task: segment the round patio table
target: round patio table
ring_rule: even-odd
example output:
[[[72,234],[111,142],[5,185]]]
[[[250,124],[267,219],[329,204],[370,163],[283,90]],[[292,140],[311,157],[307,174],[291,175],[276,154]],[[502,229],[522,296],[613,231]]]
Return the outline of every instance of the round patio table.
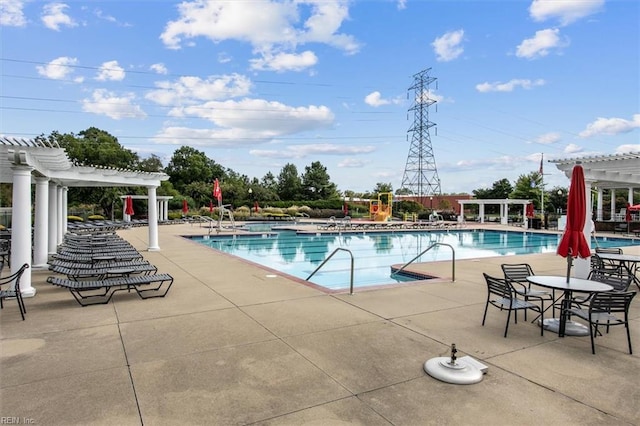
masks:
[[[561,308],[561,314],[559,319],[553,318],[545,321],[540,325],[548,329],[555,332],[557,327],[557,332],[560,338],[566,335],[590,335],[589,328],[581,324],[567,320],[567,312],[570,307],[572,294],[574,291],[587,293],[604,292],[610,291],[614,288],[612,286],[601,282],[571,277],[567,280],[567,276],[556,276],[534,275],[527,277],[527,281],[538,286],[559,290],[562,290],[564,295],[562,299]]]
[[[640,290],[640,280],[637,275],[637,272],[640,268],[638,265],[640,265],[640,256],[636,255],[625,254],[605,253],[596,253],[601,259],[616,262],[624,268],[632,277],[634,282]]]

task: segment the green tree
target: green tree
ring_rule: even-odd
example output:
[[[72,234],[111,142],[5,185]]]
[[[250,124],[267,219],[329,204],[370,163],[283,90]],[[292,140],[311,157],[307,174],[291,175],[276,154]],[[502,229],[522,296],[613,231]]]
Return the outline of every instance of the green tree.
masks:
[[[472,191],[474,195],[477,199],[502,199],[509,198],[512,192],[513,192],[513,188],[509,181],[505,178],[494,182],[492,188],[477,189]]]
[[[169,176],[172,183],[179,192],[183,193],[187,184],[194,182],[202,182],[211,184],[215,178],[221,179],[224,178],[225,172],[223,168],[213,160],[208,158],[204,153],[188,146],[183,146],[175,151],[169,163],[165,169],[165,173]]]
[[[372,192],[376,195],[380,193],[382,193],[393,192],[393,188],[391,183],[386,183],[378,182]]]
[[[305,172],[302,176],[302,191],[306,198],[310,200],[325,200],[335,198],[339,198],[336,185],[330,181],[330,177],[326,168],[320,162],[316,161],[317,162],[312,162],[310,166],[305,167]]]
[[[159,157],[154,154],[151,154],[150,157],[140,160],[137,169],[141,171],[150,172],[162,172],[164,167]]]
[[[298,174],[297,168],[294,164],[288,163],[282,168],[278,177],[277,190],[278,195],[281,200],[299,200],[301,196],[302,182]]]
[[[520,175],[516,181],[514,189],[511,198],[518,199],[528,199],[533,201],[536,209],[540,209],[541,195],[542,175],[538,172],[532,172],[526,175]]]

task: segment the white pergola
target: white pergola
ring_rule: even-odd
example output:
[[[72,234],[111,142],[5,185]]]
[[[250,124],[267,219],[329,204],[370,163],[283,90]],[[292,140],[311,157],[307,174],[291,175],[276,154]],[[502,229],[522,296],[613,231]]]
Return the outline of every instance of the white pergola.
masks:
[[[624,221],[624,216],[620,216],[615,210],[615,196],[616,190],[627,191],[627,199],[629,204],[633,204],[634,196],[634,189],[640,189],[640,152],[629,152],[631,153],[553,160],[549,160],[570,179],[575,162],[580,161],[584,171],[586,183],[586,194],[592,194],[591,190],[595,189],[597,193],[596,216],[597,221],[603,221],[603,191],[609,190],[611,195],[610,214],[611,220]],[[590,210],[589,220],[593,217]],[[592,208],[592,201],[588,207]]]
[[[160,250],[158,243],[158,210],[156,192],[162,181],[168,180],[168,174],[144,172],[97,166],[82,166],[74,164],[68,157],[65,151],[56,144],[45,140],[23,139],[0,137],[0,183],[12,183],[11,268],[13,273],[25,263],[34,268],[46,268],[49,254],[55,253],[67,230],[67,192],[69,187],[146,187],[148,192],[148,220],[149,230],[148,251]],[[21,278],[21,291],[25,297],[34,296],[36,291],[31,285],[31,268]],[[35,198],[34,219],[32,222],[32,207],[31,190],[33,184],[35,188]],[[33,229],[33,251],[32,248],[32,227]]]
[[[508,207],[513,204],[522,206],[522,211],[523,225],[526,229],[528,225],[526,214],[526,209],[527,205],[532,203],[532,200],[518,199],[469,199],[467,200],[456,200],[460,205],[461,213],[458,217],[458,222],[463,223],[464,221],[464,210],[466,205],[479,205],[479,213],[480,223],[484,223],[485,209],[485,205],[500,205],[500,223],[504,225],[508,224]]]
[[[628,190],[628,201],[631,205],[633,201],[634,188],[640,188],[640,152],[629,152],[631,153],[564,159],[549,160],[570,179],[574,165],[579,164],[583,167],[585,179],[585,194],[592,195],[592,188],[597,188],[597,197],[596,220],[602,220],[602,198],[603,190],[611,190],[611,218],[615,221],[615,189],[624,189]],[[575,262],[575,275],[582,278],[586,278],[590,268],[590,260],[577,258]],[[587,200],[586,223],[590,223],[593,216],[592,208],[593,199]],[[585,226],[584,232],[586,241],[591,245],[590,226]]]

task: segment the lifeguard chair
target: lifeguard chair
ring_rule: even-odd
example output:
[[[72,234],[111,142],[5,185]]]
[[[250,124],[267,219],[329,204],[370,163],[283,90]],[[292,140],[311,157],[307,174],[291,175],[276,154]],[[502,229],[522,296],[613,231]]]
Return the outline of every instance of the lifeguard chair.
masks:
[[[377,199],[370,200],[369,219],[376,221],[387,221],[391,219],[392,213],[393,194],[389,192],[384,193],[379,193]]]

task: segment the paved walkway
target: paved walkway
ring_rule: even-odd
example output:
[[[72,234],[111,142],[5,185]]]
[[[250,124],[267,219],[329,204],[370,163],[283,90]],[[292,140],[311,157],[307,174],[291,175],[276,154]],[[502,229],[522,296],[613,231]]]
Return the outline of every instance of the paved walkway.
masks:
[[[504,257],[457,261],[455,284],[450,282],[451,266],[447,261],[429,265],[429,271],[443,279],[368,291],[357,291],[355,295],[326,293],[264,269],[183,239],[179,235],[207,233],[196,225],[160,226],[160,252],[144,252],[145,258],[176,279],[166,298],[141,300],[133,293],[119,292],[109,304],[81,308],[67,291],[44,283],[49,271],[35,271],[32,280],[38,294],[27,301],[27,320],[21,322],[16,303],[6,303],[0,314],[0,420],[13,418],[39,425],[277,425],[302,424],[423,425],[427,424],[526,425],[640,424],[640,298],[633,301],[631,330],[637,353],[628,355],[624,330],[618,326],[596,340],[596,355],[591,355],[589,337],[559,337],[548,331],[542,338],[536,326],[522,320],[509,326],[509,338],[502,338],[507,314],[491,307],[485,327],[480,326],[487,292],[481,272],[499,276]],[[482,382],[472,385],[450,385],[431,378],[422,370],[425,360],[449,354],[450,343],[456,343],[460,355],[470,355],[490,367]],[[531,263],[538,274],[564,274],[567,261],[553,253],[510,258]],[[146,249],[147,228],[133,228],[119,233],[140,250]],[[640,245],[624,251],[640,255]]]

